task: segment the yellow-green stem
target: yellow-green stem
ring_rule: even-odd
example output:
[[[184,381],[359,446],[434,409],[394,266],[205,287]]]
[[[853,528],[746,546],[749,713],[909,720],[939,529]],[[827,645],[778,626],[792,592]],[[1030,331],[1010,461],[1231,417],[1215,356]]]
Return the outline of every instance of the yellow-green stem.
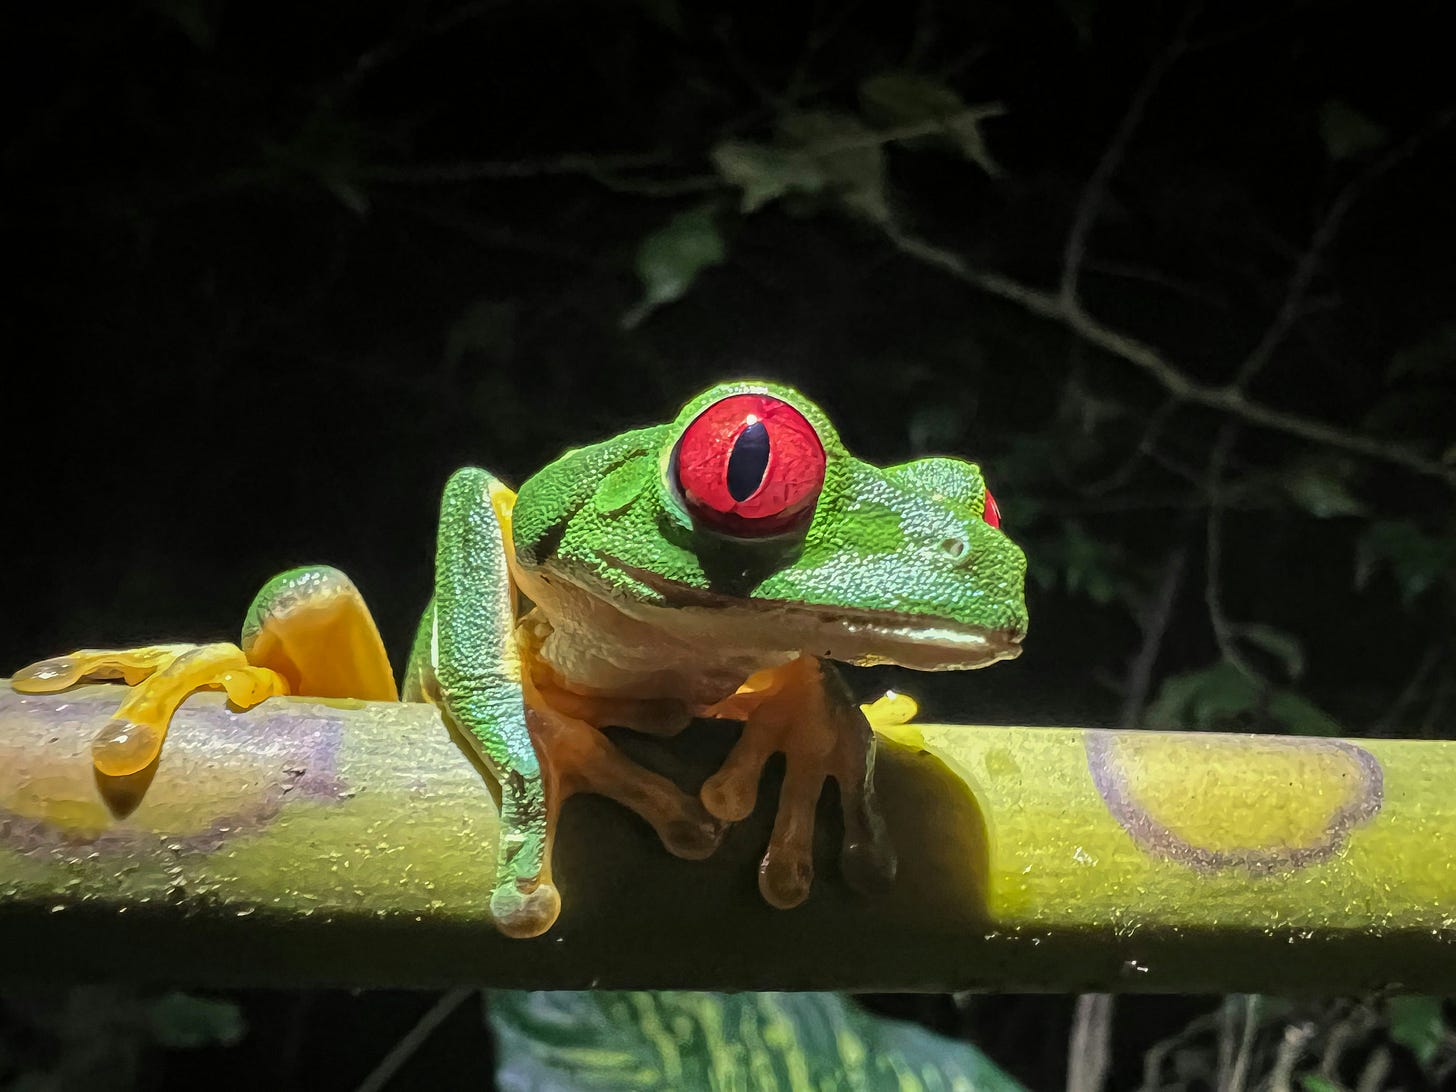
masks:
[[[767,838],[775,785],[766,780],[758,810],[707,863],[674,860],[630,813],[597,798],[575,798],[564,807],[555,862],[565,908],[554,930],[538,940],[506,940],[492,928],[487,907],[498,826],[489,782],[427,706],[272,699],[251,713],[231,713],[217,694],[193,697],[178,715],[161,764],[132,778],[105,784],[92,771],[87,743],[121,698],[119,688],[95,685],[44,697],[0,691],[0,975],[53,981],[117,977],[215,983],[414,985],[468,983],[537,988],[1160,990],[1342,993],[1386,986],[1445,993],[1456,985],[1456,744],[928,725],[895,729],[882,746],[877,784],[902,864],[892,887],[866,897],[847,890],[837,875],[832,790],[823,801],[818,874],[807,905],[778,912],[760,902],[754,868]],[[639,757],[693,787],[715,767],[731,741],[732,725],[701,723],[672,743],[617,737]]]

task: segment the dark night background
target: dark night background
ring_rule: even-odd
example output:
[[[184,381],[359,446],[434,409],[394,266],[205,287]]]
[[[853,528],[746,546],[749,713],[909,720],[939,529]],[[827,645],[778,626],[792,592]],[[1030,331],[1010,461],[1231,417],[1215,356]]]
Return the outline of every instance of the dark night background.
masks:
[[[1032,630],[1022,659],[970,677],[855,673],[864,694],[900,683],[937,719],[1443,736],[1456,706],[1456,316],[1456,130],[1450,48],[1433,3],[1099,4],[1095,0],[794,4],[427,2],[296,5],[160,0],[143,4],[37,6],[5,12],[4,250],[13,280],[4,302],[5,522],[0,672],[76,647],[232,636],[258,584],[279,569],[320,559],[352,574],[400,661],[428,587],[436,505],[450,469],[478,462],[516,483],[567,446],[661,420],[714,380],[753,373],[792,382],[826,407],[853,451],[878,463],[935,450],[981,461],[1010,531],[1029,553]],[[64,996],[28,990],[5,994],[0,1073],[4,1087],[354,1086],[430,1003],[416,995],[240,994],[247,1034],[237,1046],[170,1051],[124,1026],[128,992]],[[1383,1002],[1353,1000],[1261,1008],[1255,1081],[1267,1078],[1285,1028],[1312,1028],[1297,1087],[1326,1092],[1388,1064],[1390,1087],[1438,1087],[1456,1055],[1437,1006],[1438,1049],[1423,1051]],[[971,1039],[1032,1089],[1064,1084],[1074,997],[872,998],[874,1006]],[[1153,1047],[1186,1029],[1157,1087],[1215,1087],[1221,998],[1118,999],[1108,1088],[1137,1088]],[[391,1088],[486,1081],[491,1047],[467,1005]],[[1347,1036],[1326,1072],[1317,1063],[1334,1035]]]

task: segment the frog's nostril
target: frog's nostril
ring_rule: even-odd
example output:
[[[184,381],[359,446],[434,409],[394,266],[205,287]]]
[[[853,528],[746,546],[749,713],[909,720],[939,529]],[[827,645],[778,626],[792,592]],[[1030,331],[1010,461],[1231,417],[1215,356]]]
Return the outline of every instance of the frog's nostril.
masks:
[[[969,545],[966,539],[958,537],[946,537],[939,545],[940,550],[953,561],[960,561],[965,557],[969,549]]]

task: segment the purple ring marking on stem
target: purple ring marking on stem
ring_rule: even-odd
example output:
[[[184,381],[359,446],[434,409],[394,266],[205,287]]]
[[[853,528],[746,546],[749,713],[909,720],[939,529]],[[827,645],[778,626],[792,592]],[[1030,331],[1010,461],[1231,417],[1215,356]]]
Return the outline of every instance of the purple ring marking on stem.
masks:
[[[232,750],[248,759],[239,773],[239,784],[225,792],[232,809],[185,833],[143,828],[120,821],[95,832],[71,829],[43,818],[18,814],[0,806],[0,843],[26,855],[84,849],[105,854],[124,854],[162,841],[174,852],[213,853],[230,840],[257,832],[275,819],[289,797],[330,803],[348,799],[348,788],[338,772],[341,737],[341,720],[325,711],[306,714],[294,707],[287,714],[270,712],[265,707],[243,714],[220,708],[190,710],[189,720],[204,722],[186,725],[164,752],[163,763],[180,763],[183,777],[188,767],[209,761],[188,745],[187,732],[226,731]],[[67,721],[93,724],[116,708],[104,695],[62,693],[41,695],[22,695],[0,688],[0,715],[18,713],[26,706],[52,702],[60,706],[71,705],[77,712],[64,714]],[[21,713],[29,719],[47,714]]]
[[[1352,799],[1329,816],[1322,836],[1311,844],[1250,846],[1219,849],[1197,845],[1152,817],[1133,797],[1126,771],[1116,753],[1118,733],[1102,730],[1088,730],[1082,733],[1090,774],[1110,813],[1145,852],[1187,865],[1199,872],[1210,873],[1239,867],[1255,874],[1268,874],[1307,867],[1331,858],[1342,846],[1352,830],[1373,818],[1383,806],[1383,769],[1376,757],[1365,749],[1347,741],[1334,739],[1309,739],[1285,744],[1293,748],[1313,748],[1341,754],[1351,759],[1360,779]]]

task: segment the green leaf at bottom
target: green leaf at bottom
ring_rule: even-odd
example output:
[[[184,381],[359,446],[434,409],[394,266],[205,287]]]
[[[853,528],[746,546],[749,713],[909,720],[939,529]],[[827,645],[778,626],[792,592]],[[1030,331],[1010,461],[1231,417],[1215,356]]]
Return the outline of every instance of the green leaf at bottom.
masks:
[[[820,993],[589,992],[498,992],[490,994],[490,1021],[497,1038],[498,1086],[503,1092],[538,1092],[549,1089],[681,1089],[722,1090],[875,1089],[1014,1092],[1022,1088],[975,1047],[941,1037],[919,1027],[866,1013],[840,995]]]

